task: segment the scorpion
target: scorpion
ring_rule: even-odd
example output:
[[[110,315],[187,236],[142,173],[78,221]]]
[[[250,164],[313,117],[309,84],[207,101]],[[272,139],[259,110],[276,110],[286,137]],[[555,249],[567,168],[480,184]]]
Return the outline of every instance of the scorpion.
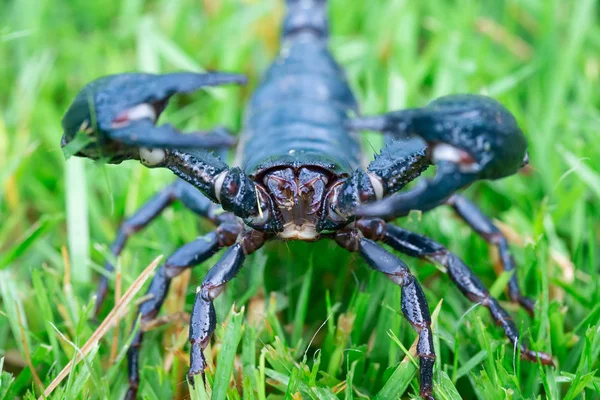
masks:
[[[511,317],[470,269],[459,257],[432,239],[388,223],[414,210],[425,212],[447,204],[483,239],[498,249],[504,271],[514,272],[508,284],[509,298],[533,315],[534,302],[521,293],[507,239],[477,206],[457,192],[476,181],[500,179],[516,173],[528,162],[526,137],[511,112],[494,99],[480,95],[464,94],[443,96],[422,107],[363,117],[343,72],[328,49],[329,26],[326,0],[286,0],[287,10],[282,29],[280,52],[248,102],[242,132],[236,145],[236,166],[231,167],[211,150],[231,148],[236,142],[224,127],[186,135],[170,125],[157,125],[157,120],[173,95],[192,92],[204,87],[247,83],[243,75],[223,72],[151,74],[129,73],[101,77],[83,88],[64,116],[62,146],[70,145],[82,131],[94,140],[81,146],[75,155],[114,164],[136,159],[148,168],[167,168],[180,178],[155,196],[122,223],[110,251],[117,258],[129,237],[147,225],[176,200],[217,227],[211,232],[179,248],[159,267],[137,312],[142,324],[156,318],[173,278],[227,248],[216,264],[210,269],[196,292],[189,329],[190,358],[189,381],[193,385],[198,374],[204,381],[207,362],[203,352],[217,324],[213,301],[242,267],[246,258],[270,240],[332,240],[348,251],[357,253],[372,269],[382,273],[401,288],[401,311],[418,335],[420,397],[434,400],[433,372],[435,357],[430,311],[422,288],[405,263],[381,244],[400,253],[441,265],[451,280],[470,301],[485,306],[523,359],[553,366],[551,355],[526,348]],[[136,398],[139,384],[139,354],[144,332],[137,327],[127,355],[129,387],[126,399]],[[361,131],[381,132],[385,137],[383,150],[362,170]],[[96,317],[109,290],[106,274],[100,280],[95,307]],[[400,190],[433,165],[436,173],[406,190]],[[106,262],[106,271],[114,271],[112,263]]]

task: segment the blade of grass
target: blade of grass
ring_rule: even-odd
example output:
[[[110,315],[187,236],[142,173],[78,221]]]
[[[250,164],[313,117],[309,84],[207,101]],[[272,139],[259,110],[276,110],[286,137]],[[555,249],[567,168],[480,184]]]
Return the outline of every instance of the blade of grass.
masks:
[[[27,231],[19,240],[17,244],[13,245],[8,251],[4,253],[0,259],[0,270],[5,269],[19,257],[26,253],[39,239],[51,231],[62,218],[61,217],[43,216],[34,224]]]
[[[37,399],[40,400],[49,396],[69,373],[75,365],[81,361],[81,359],[91,352],[93,348],[97,346],[100,340],[114,324],[116,319],[126,312],[128,307],[136,295],[157,267],[162,257],[163,256],[159,256],[147,266],[144,270],[132,284],[123,296],[84,345],[73,360],[69,362],[45,390],[43,395]]]
[[[245,309],[243,306],[238,313],[233,308],[230,313],[230,319],[227,325],[223,341],[226,345],[221,346],[221,353],[219,354],[217,368],[211,397],[215,399],[225,399],[232,373],[234,360],[240,340],[242,336],[242,325]]]
[[[25,359],[33,377],[34,381],[42,393],[44,391],[44,386],[40,379],[34,366],[31,360],[31,356],[30,351],[23,324],[23,318],[21,314],[21,310],[17,302],[15,308],[17,315],[20,333],[20,337],[21,341],[24,351]]]
[[[90,254],[89,256],[90,243],[89,239],[88,212],[87,183],[85,172],[85,163],[84,159],[74,158],[65,163],[65,181],[69,182],[66,193],[67,225],[69,253],[71,257],[72,272],[75,280],[80,283],[89,283],[91,280],[91,272],[89,266]]]
[[[297,301],[291,343],[298,348],[297,356],[298,355],[302,354],[302,346],[300,342],[302,338],[303,331],[306,321],[306,315],[309,305],[311,284],[312,280],[312,261],[310,261],[308,269],[304,277],[299,297]]]

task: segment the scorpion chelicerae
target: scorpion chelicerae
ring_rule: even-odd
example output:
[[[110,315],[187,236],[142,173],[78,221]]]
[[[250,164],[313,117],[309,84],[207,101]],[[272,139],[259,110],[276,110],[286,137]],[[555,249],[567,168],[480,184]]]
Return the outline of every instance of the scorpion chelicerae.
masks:
[[[236,167],[232,167],[206,149],[230,147],[235,143],[225,129],[185,135],[169,125],[155,125],[171,96],[209,86],[246,83],[242,75],[223,73],[120,74],[101,78],[85,86],[64,116],[62,146],[70,145],[82,131],[95,141],[81,145],[75,155],[117,164],[132,158],[151,168],[168,168],[181,179],[159,193],[122,224],[111,250],[118,257],[130,235],[144,227],[171,203],[178,200],[201,217],[212,221],[217,229],[175,251],[158,270],[138,311],[143,323],[155,319],[167,294],[171,280],[182,272],[205,261],[221,249],[228,248],[206,276],[196,294],[189,331],[191,384],[208,367],[203,352],[217,324],[213,301],[241,268],[246,257],[272,239],[313,241],[330,238],[346,250],[357,253],[375,270],[385,274],[402,289],[401,311],[418,334],[417,354],[420,362],[420,396],[433,400],[433,370],[435,357],[430,314],[423,290],[404,262],[381,245],[385,244],[398,252],[442,265],[455,285],[472,301],[486,307],[524,359],[552,366],[550,355],[527,349],[509,315],[462,260],[434,240],[387,223],[414,210],[425,212],[446,203],[489,244],[497,247],[505,271],[516,269],[507,241],[496,226],[473,203],[455,192],[478,180],[503,178],[517,172],[527,161],[527,142],[513,115],[497,101],[480,95],[450,95],[431,102],[428,106],[367,117],[360,116],[359,107],[342,71],[328,50],[328,23],[325,0],[287,0],[287,13],[283,26],[281,52],[248,102],[244,126],[237,145]],[[385,146],[365,170],[361,169],[362,153],[358,134],[361,129],[385,133]],[[130,388],[126,397],[135,399],[139,382],[138,359],[143,333],[138,329],[128,352]],[[507,284],[510,298],[532,314],[535,303],[521,294],[515,273]],[[434,164],[436,175],[407,190],[396,193]],[[97,316],[107,292],[107,277],[100,280],[95,310]],[[108,262],[105,269],[112,271],[114,267]]]

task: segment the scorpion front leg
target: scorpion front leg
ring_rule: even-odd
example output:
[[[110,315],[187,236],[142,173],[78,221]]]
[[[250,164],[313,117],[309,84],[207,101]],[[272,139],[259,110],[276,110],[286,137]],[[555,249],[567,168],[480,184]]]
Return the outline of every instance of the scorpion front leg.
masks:
[[[476,205],[461,195],[455,194],[446,203],[453,207],[456,213],[468,224],[487,242],[497,248],[503,270],[509,272],[513,272],[508,285],[508,292],[511,300],[521,305],[529,314],[533,316],[535,304],[532,299],[522,295],[519,285],[516,270],[516,263],[510,252],[508,241],[502,233],[494,224],[491,219],[484,214]]]
[[[419,337],[417,348],[417,355],[419,359],[420,381],[420,396],[426,400],[434,400],[433,391],[433,370],[436,356],[433,344],[433,335],[431,327],[431,320],[429,308],[422,288],[405,263],[373,241],[362,237],[354,230],[339,232],[335,237],[336,243],[350,251],[357,252],[374,270],[384,273],[396,284],[400,286],[402,291],[401,302],[401,308],[404,316],[415,330]]]
[[[424,140],[427,152],[425,157],[438,167],[435,177],[418,185],[413,189],[357,209],[357,215],[383,218],[387,220],[406,215],[412,210],[427,211],[440,205],[456,191],[479,179],[497,179],[516,173],[526,160],[526,140],[513,115],[497,101],[487,97],[475,95],[454,95],[444,97],[434,101],[428,107],[394,112],[375,117],[360,118],[350,121],[350,128],[381,131],[400,138],[416,136]],[[380,179],[385,183],[386,177]]]
[[[181,201],[184,206],[200,216],[207,219],[216,224],[223,221],[225,216],[215,214],[218,207],[191,185],[183,181],[178,180],[155,195],[147,202],[134,214],[123,222],[120,226],[116,237],[110,248],[113,258],[117,259],[120,255],[128,239],[135,233],[143,229],[170,205],[177,200]],[[114,271],[114,266],[110,260],[105,263],[105,273],[100,279],[97,290],[95,307],[93,317],[97,318],[107,295],[108,287],[108,275]]]
[[[189,135],[184,135],[169,125],[156,126],[156,122],[173,95],[180,93],[188,93],[204,87],[228,84],[243,84],[247,79],[242,75],[216,72],[203,74],[182,72],[161,75],[138,73],[132,73],[113,75],[100,78],[90,83],[81,90],[66,113],[62,122],[64,131],[61,146],[76,146],[71,150],[75,155],[96,159],[104,159],[110,163],[119,163],[127,159],[140,159],[139,148],[212,148],[232,145],[234,141],[222,127],[208,132]],[[74,140],[80,133],[87,139],[79,143]]]
[[[255,231],[250,231],[237,243],[228,249],[217,263],[206,275],[196,295],[191,317],[189,336],[190,346],[190,366],[188,377],[191,384],[195,385],[195,378],[198,374],[202,375],[203,384],[205,380],[205,371],[207,367],[206,359],[203,351],[209,343],[210,338],[216,327],[216,315],[213,301],[223,290],[227,282],[235,277],[243,265],[245,258],[263,245],[268,238],[265,234]]]
[[[508,313],[502,308],[496,299],[492,297],[483,284],[463,261],[440,244],[424,236],[411,232],[390,224],[386,224],[379,220],[362,220],[358,222],[361,229],[366,235],[378,238],[394,249],[410,256],[420,258],[442,266],[446,269],[450,278],[465,296],[470,300],[486,307],[495,321],[502,327],[506,335],[514,346],[520,350],[521,358],[533,362],[539,361],[545,365],[553,365],[551,356],[542,352],[536,352],[529,349],[521,342],[518,330]]]
[[[233,245],[242,229],[241,225],[234,223],[223,223],[217,230],[183,246],[170,256],[158,270],[147,291],[149,298],[140,305],[138,314],[142,326],[134,333],[134,338],[128,351],[129,389],[125,398],[132,400],[136,398],[139,382],[139,353],[143,338],[143,325],[149,322],[156,317],[165,299],[172,280],[187,269],[200,264],[212,256],[221,248]]]

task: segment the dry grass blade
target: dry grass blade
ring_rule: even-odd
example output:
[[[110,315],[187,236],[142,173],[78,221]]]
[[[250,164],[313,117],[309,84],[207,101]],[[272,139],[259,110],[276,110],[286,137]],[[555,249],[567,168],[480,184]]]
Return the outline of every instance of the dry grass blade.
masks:
[[[119,315],[115,319],[113,334],[112,345],[111,349],[109,365],[113,365],[116,359],[118,350],[119,329]],[[114,293],[115,301],[117,305],[121,297],[121,293],[122,289],[121,284],[121,273],[119,265],[117,263],[117,272],[115,278],[115,295]]]
[[[42,382],[39,377],[36,370],[33,365],[30,354],[30,352],[23,325],[21,311],[19,304],[16,304],[16,310],[23,349],[24,349],[25,359],[28,366],[32,374],[33,379],[42,392],[44,391],[44,387]]]
[[[76,358],[68,363],[65,367],[51,383],[38,400],[42,400],[50,395],[71,371],[74,366],[78,363],[96,346],[99,341],[115,323],[122,314],[126,311],[127,307],[153,272],[163,256],[159,256],[143,271],[130,287],[104,320],[92,335],[88,341],[83,345]]]
[[[61,248],[61,253],[63,260],[64,267],[63,290],[66,292],[70,293],[71,291],[71,265],[69,256],[67,248],[63,245]]]
[[[190,314],[183,311],[174,313],[159,317],[147,322],[142,322],[141,327],[142,331],[146,332],[168,324],[175,323],[180,327],[185,324],[189,324],[190,320]],[[177,334],[178,330],[173,333]]]
[[[513,54],[522,60],[530,60],[533,54],[533,50],[529,44],[515,34],[509,32],[507,29],[490,18],[480,17],[476,22],[476,26],[478,31],[488,36],[498,44],[504,47]]]

